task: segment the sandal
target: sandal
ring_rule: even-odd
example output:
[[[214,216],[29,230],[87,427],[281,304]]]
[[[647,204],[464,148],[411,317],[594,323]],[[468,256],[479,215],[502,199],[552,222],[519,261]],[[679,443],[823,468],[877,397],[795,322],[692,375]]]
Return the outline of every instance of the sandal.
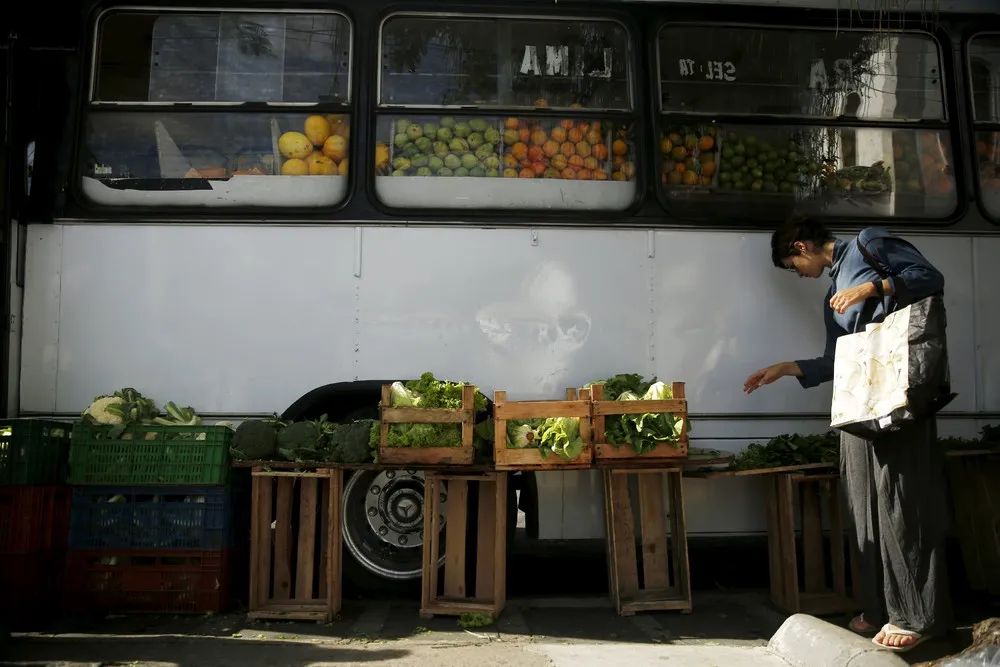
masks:
[[[878,627],[869,623],[864,619],[863,614],[861,614],[851,619],[848,626],[850,630],[858,634],[866,635],[877,632]]]
[[[883,638],[894,635],[914,638],[914,641],[900,646],[889,646],[878,641],[877,638],[872,638],[872,642],[883,649],[899,653],[906,652],[914,648],[930,638],[914,631],[907,630],[888,623],[880,629],[884,634]]]

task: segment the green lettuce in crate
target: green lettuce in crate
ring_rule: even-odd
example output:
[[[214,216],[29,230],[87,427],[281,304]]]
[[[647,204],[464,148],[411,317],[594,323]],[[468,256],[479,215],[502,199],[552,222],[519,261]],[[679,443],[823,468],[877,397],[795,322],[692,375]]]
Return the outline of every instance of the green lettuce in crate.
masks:
[[[460,409],[462,405],[462,383],[454,383],[436,379],[432,373],[426,371],[417,381],[396,382],[391,385],[391,407],[406,407]],[[461,445],[461,425],[456,423],[434,424],[415,424],[391,424],[389,428],[388,446],[393,447],[457,447]],[[474,409],[476,413],[485,412],[487,405],[486,397],[476,387],[474,394]],[[380,438],[379,423],[374,423],[370,431],[369,438],[369,446],[377,451]],[[489,429],[477,427],[474,432],[477,439],[481,441],[487,436]]]
[[[607,443],[616,446],[627,444],[638,454],[647,454],[663,442],[675,447],[684,432],[691,432],[690,421],[669,413],[643,413],[639,414],[625,414],[618,416],[605,418],[605,439]],[[619,374],[601,382],[591,383],[604,385],[604,400],[624,401],[629,400],[669,400],[673,398],[671,387],[653,377],[650,381],[645,381],[640,374]]]

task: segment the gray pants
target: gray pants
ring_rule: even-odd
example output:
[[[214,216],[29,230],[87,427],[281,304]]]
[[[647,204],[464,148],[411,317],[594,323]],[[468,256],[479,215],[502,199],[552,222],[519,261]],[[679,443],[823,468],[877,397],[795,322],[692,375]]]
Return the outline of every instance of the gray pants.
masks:
[[[937,435],[936,420],[932,417],[872,442],[841,432],[841,474],[848,503],[850,521],[860,553],[860,583],[865,621],[879,627],[887,622],[920,633],[941,634],[951,631],[952,614],[946,565],[945,544],[950,516],[943,453],[936,444]]]

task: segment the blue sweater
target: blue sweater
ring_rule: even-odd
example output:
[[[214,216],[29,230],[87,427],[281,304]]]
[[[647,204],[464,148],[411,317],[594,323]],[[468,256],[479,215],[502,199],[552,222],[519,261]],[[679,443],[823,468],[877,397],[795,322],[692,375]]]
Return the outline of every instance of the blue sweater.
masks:
[[[823,308],[826,333],[826,344],[823,356],[812,359],[795,361],[803,373],[798,382],[807,389],[833,380],[834,358],[837,340],[841,335],[863,331],[867,324],[880,320],[892,309],[893,297],[887,295],[872,309],[862,317],[865,302],[853,305],[842,314],[834,312],[828,301],[838,291],[883,278],[866,263],[854,240],[845,242],[839,239],[835,241],[832,266],[829,272],[833,282],[825,298]],[[944,276],[918,252],[898,239],[886,230],[878,228],[866,228],[858,236],[863,246],[884,266],[896,275],[888,279],[895,295],[905,292],[908,302],[914,302],[942,291],[944,287]]]

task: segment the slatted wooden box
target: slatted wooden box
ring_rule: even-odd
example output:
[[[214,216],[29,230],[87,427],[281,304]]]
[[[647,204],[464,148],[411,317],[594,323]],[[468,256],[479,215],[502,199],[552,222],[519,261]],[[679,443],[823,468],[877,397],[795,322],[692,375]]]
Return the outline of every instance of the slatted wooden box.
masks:
[[[685,395],[685,386],[683,382],[673,382],[671,388],[673,399],[628,401],[604,400],[604,386],[599,384],[592,385],[591,390],[593,425],[594,459],[601,466],[617,464],[621,462],[633,462],[647,464],[671,465],[688,456],[689,446],[687,431],[688,407]],[[641,414],[646,413],[671,413],[684,420],[685,427],[678,443],[662,443],[651,451],[644,454],[638,454],[630,445],[624,444],[617,446],[607,443],[605,426],[607,418],[613,418],[625,414]]]
[[[505,391],[496,391],[494,397],[494,414],[495,434],[494,453],[496,470],[559,470],[589,468],[593,460],[590,394],[589,390],[578,390],[570,388],[566,390],[566,401],[529,401],[507,402]],[[559,417],[574,417],[580,420],[580,436],[584,443],[582,453],[574,459],[568,459],[553,453],[543,457],[539,449],[534,447],[521,449],[507,447],[507,420],[519,419],[556,418]]]
[[[387,384],[382,387],[380,410],[380,429],[379,462],[398,465],[471,465],[474,460],[473,430],[475,422],[475,387],[470,384],[463,384],[461,409],[405,407],[391,407],[391,385]],[[452,423],[461,424],[461,446],[423,447],[389,447],[388,442],[390,425],[395,424],[445,424]]]

